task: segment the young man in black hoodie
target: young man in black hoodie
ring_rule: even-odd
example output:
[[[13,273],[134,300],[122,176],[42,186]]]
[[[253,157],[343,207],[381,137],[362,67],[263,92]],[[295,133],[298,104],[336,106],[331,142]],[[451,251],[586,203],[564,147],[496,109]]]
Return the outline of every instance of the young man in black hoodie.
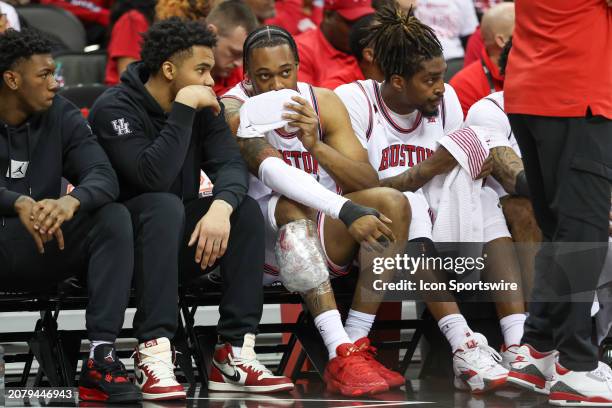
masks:
[[[118,174],[121,188],[120,199],[130,210],[136,237],[135,260],[136,289],[139,294],[139,325],[134,324],[140,344],[135,357],[135,372],[145,398],[154,398],[176,383],[172,370],[171,349],[168,341],[174,334],[177,323],[177,280],[179,264],[185,281],[210,271],[218,264],[222,274],[224,295],[220,305],[220,319],[217,328],[226,357],[224,391],[270,392],[293,389],[293,384],[285,377],[275,376],[258,361],[254,352],[254,337],[262,312],[263,298],[261,286],[264,260],[264,229],[263,218],[256,202],[247,197],[248,173],[212,88],[214,84],[211,73],[214,63],[213,48],[216,43],[215,35],[199,23],[170,19],[154,24],[145,35],[140,62],[131,64],[121,79],[121,84],[105,92],[92,108],[89,119]],[[199,182],[201,169],[214,181],[213,197],[199,197]],[[150,327],[147,322],[161,319],[167,324]]]
[[[55,64],[50,54],[51,44],[34,32],[8,30],[0,39],[0,215],[0,290],[39,291],[85,269],[89,299],[86,315],[88,336],[92,343],[90,355],[81,378],[80,398],[94,397],[112,402],[140,401],[140,390],[129,382],[123,364],[117,359],[113,343],[122,326],[128,301],[133,269],[133,238],[129,214],[124,206],[112,202],[117,197],[119,189],[116,176],[107,158],[78,109],[56,93],[58,86],[54,78]],[[69,194],[61,196],[60,192],[62,175],[77,187]]]

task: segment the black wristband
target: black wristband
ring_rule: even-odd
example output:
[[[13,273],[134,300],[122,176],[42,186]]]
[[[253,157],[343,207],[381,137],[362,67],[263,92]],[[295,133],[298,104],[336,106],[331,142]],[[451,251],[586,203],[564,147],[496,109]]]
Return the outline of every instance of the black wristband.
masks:
[[[527,197],[530,197],[530,192],[527,180],[525,171],[523,170],[517,175],[515,183],[515,191],[516,195]]]
[[[339,214],[339,219],[345,224],[347,228],[351,226],[354,221],[364,216],[369,215],[373,215],[378,218],[380,214],[378,211],[372,208],[359,205],[349,200],[342,207]]]

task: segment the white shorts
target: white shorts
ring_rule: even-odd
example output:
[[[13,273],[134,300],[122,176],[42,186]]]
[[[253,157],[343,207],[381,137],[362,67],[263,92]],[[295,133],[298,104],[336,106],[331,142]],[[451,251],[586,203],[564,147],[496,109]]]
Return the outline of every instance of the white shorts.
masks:
[[[486,186],[482,188],[481,195],[481,201],[483,216],[483,232],[484,242],[487,243],[499,238],[503,238],[506,237],[511,238],[499,199],[498,194],[491,188]]]
[[[278,226],[275,219],[275,212],[276,206],[281,195],[274,193],[265,196],[257,200],[265,220],[265,257],[263,285],[267,286],[280,281],[279,274],[279,270],[274,251],[276,241],[278,232]],[[341,276],[348,274],[348,269],[350,265],[339,266],[332,262],[328,256],[325,249],[324,233],[325,214],[321,212],[317,212],[317,231],[329,270],[330,274],[330,278]]]
[[[411,240],[418,238],[427,238],[432,241],[432,232],[433,228],[430,208],[424,196],[418,193],[410,192],[405,192],[403,193],[409,201],[412,216],[409,231],[408,239]]]

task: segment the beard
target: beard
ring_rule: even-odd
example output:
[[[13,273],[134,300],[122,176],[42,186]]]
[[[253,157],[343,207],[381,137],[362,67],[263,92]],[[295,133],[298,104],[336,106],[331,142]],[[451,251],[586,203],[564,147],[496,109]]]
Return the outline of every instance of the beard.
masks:
[[[435,109],[424,109],[426,108],[420,109],[421,114],[425,117],[428,118],[430,118],[438,116],[439,112],[439,108],[437,107],[433,108]]]

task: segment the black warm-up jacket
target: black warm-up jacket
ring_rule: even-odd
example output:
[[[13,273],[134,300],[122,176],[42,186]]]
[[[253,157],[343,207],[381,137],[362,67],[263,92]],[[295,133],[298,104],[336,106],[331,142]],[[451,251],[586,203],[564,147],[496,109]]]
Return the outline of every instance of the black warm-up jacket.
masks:
[[[165,113],[144,86],[149,75],[142,63],[134,63],[129,65],[118,86],[109,89],[96,101],[89,114],[90,122],[118,174],[120,186],[120,200],[126,200],[147,192],[168,192],[176,194],[186,202],[198,198],[200,179],[200,169],[204,170],[214,183],[213,197],[228,202],[234,209],[241,203],[248,190],[248,173],[238,147],[225,120],[222,112],[216,117],[210,108],[198,111],[175,101],[169,113]]]
[[[27,195],[38,201],[46,198],[57,199],[61,196],[62,176],[69,180],[76,187],[70,194],[80,201],[80,211],[94,210],[116,199],[119,192],[117,178],[105,153],[92,134],[90,127],[77,108],[61,96],[55,96],[51,107],[46,111],[30,116],[21,126],[13,127],[0,121],[0,216],[15,216],[14,203],[22,195]]]

